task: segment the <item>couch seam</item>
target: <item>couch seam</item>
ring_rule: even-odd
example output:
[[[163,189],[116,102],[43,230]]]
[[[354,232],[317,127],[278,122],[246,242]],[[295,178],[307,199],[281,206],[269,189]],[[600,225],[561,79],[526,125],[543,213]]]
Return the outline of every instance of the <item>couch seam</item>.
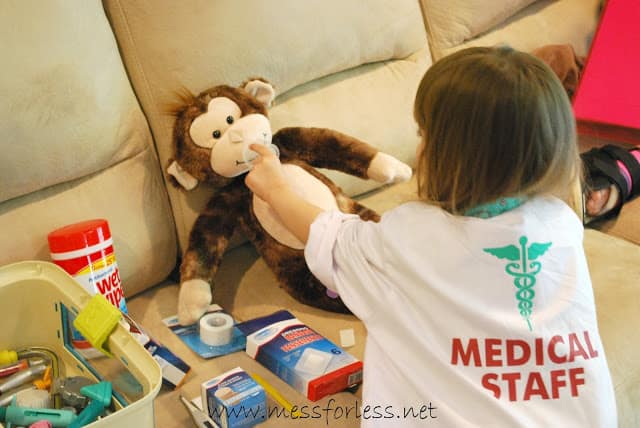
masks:
[[[433,36],[432,38],[433,30],[433,26],[428,15],[427,11],[428,7],[425,0],[418,0],[422,16],[427,38],[427,41],[433,62],[440,58],[440,49],[437,47]]]
[[[179,211],[181,226],[186,229],[184,222],[185,214],[178,200],[175,204],[171,203],[172,199],[169,193],[169,184],[165,175],[157,145],[157,139],[150,124],[151,120],[147,115],[144,109],[140,98],[135,90],[131,77],[128,75],[132,91],[136,97],[139,106],[146,119],[148,129],[152,138],[153,147],[152,148],[156,156],[157,161],[162,177],[162,181],[165,185],[165,189],[173,222],[175,226],[174,233],[178,249],[178,260],[180,257],[180,242],[175,211]],[[121,19],[128,40],[132,49],[132,54],[131,61],[141,77],[143,82],[143,89],[149,100],[156,101],[150,88],[150,85],[139,59],[139,54],[133,38],[128,20],[122,6],[121,0],[113,0]],[[121,51],[121,59],[126,71],[125,58],[124,53]],[[154,116],[153,111],[148,114]],[[113,33],[115,39],[117,40],[115,33]]]

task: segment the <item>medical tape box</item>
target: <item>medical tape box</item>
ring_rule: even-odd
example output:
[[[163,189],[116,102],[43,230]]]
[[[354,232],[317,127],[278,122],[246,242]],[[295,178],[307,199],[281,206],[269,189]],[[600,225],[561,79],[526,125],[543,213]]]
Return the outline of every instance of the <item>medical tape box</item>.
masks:
[[[201,384],[201,395],[203,407],[210,417],[219,425],[227,428],[250,427],[265,421],[267,417],[266,394],[263,388],[247,373],[241,367],[237,367]]]
[[[310,400],[316,401],[328,395],[336,393],[362,382],[363,363],[294,317],[290,312],[282,310],[268,316],[248,321],[237,326],[247,336],[246,353],[259,362]]]
[[[161,367],[164,385],[172,389],[177,389],[183,384],[190,370],[190,366],[166,347],[154,339],[150,337],[144,329],[127,314],[123,313],[123,317],[129,325],[129,331],[138,341],[151,355],[158,363]]]

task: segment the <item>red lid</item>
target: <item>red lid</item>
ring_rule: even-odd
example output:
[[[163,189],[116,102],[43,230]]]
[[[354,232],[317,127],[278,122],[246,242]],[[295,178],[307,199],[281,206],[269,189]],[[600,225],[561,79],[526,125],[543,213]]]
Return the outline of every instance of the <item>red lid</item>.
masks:
[[[103,219],[94,219],[65,226],[48,233],[48,240],[51,253],[59,253],[81,249],[103,242],[111,237],[107,221]]]

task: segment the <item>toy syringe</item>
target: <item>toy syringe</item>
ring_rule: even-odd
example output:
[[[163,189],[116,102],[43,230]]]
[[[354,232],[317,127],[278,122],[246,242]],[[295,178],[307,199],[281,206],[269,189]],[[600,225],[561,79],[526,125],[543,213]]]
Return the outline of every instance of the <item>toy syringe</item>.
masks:
[[[77,418],[73,411],[67,410],[31,408],[20,407],[16,405],[16,400],[15,396],[12,402],[8,407],[0,407],[0,422],[8,422],[20,426],[28,426],[36,422],[43,420],[49,421],[53,427],[67,427]]]

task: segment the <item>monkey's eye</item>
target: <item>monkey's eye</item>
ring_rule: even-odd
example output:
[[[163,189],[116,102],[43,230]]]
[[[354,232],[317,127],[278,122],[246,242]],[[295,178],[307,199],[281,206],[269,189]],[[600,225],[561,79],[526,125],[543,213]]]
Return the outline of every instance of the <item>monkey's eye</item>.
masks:
[[[234,122],[234,118],[231,116],[227,116],[226,121],[229,124],[233,124]]]
[[[221,134],[220,130],[217,130],[213,131],[212,135],[214,139],[219,139],[221,135]]]

